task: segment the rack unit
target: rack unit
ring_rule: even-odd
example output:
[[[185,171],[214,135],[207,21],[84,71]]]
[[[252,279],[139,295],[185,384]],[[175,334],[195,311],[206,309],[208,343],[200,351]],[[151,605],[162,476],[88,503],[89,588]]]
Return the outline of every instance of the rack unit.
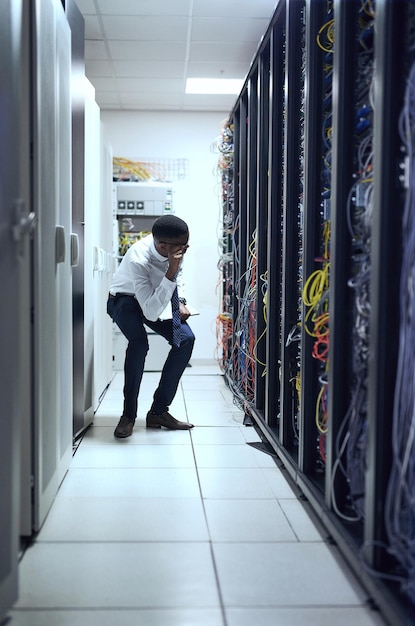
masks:
[[[225,126],[219,146],[223,204],[222,307],[217,321],[222,350],[218,359],[236,402],[244,409],[246,417],[277,454],[390,624],[415,622],[415,487],[411,472],[415,456],[412,440],[415,424],[415,384],[403,378],[406,371],[415,371],[414,357],[404,351],[415,323],[411,316],[415,239],[411,239],[415,189],[414,146],[415,134],[415,4],[407,0],[280,0],[234,107]]]

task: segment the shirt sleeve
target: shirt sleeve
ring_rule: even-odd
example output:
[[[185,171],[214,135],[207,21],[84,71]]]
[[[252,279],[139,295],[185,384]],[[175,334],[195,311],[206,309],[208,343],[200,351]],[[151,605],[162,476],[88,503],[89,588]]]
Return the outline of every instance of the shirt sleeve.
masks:
[[[161,278],[161,282],[157,285],[153,284],[148,268],[134,263],[134,290],[135,296],[141,308],[145,318],[151,321],[156,321],[168,305],[170,303],[176,284],[168,279],[164,276]]]

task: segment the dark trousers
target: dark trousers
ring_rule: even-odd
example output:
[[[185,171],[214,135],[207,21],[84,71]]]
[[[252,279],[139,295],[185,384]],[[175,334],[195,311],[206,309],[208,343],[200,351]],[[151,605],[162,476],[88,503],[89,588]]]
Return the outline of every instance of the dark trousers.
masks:
[[[172,345],[172,320],[151,322],[145,318],[137,301],[133,296],[124,295],[110,296],[107,303],[107,313],[118,326],[128,341],[124,366],[124,407],[123,414],[130,419],[135,419],[137,414],[137,400],[143,374],[145,361],[149,346],[144,323],[155,332],[163,337]],[[157,414],[167,411],[176,394],[180,379],[190,359],[192,353],[195,337],[187,322],[181,322],[181,343],[179,347],[172,346],[163,367],[159,384],[153,396],[153,402],[150,410]]]

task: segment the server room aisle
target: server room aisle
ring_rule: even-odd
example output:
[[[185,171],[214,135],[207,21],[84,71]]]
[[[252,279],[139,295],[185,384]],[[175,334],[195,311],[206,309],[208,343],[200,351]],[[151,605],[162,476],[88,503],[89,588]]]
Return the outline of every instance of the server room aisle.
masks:
[[[254,428],[242,425],[243,415],[236,407],[217,367],[188,367],[170,412],[195,424],[193,431],[145,430],[144,420],[158,374],[145,373],[139,403],[139,416],[132,438],[116,441],[112,434],[120,414],[122,374],[117,372],[96,415],[95,422],[79,446],[48,517],[34,544],[26,551],[20,565],[20,600],[10,614],[12,626],[276,626],[364,626],[384,624],[378,613],[370,609],[367,597],[318,531],[272,457],[246,443],[260,441]]]

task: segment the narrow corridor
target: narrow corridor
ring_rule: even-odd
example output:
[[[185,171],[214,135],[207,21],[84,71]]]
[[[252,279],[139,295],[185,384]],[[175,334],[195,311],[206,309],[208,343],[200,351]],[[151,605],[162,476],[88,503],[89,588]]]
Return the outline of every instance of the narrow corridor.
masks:
[[[112,435],[120,414],[123,374],[117,372],[97,412],[94,423],[77,448],[70,467],[44,525],[34,544],[26,550],[20,565],[20,600],[10,614],[11,626],[311,626],[370,626],[384,624],[378,613],[371,609],[366,596],[335,551],[324,539],[307,513],[306,503],[300,501],[271,456],[246,443],[260,441],[253,427],[243,426],[243,414],[234,404],[217,366],[195,366],[187,369],[171,411],[174,416],[194,422],[193,431],[145,430],[145,417],[159,373],[145,373],[139,400],[139,415],[132,438],[118,441]]]

